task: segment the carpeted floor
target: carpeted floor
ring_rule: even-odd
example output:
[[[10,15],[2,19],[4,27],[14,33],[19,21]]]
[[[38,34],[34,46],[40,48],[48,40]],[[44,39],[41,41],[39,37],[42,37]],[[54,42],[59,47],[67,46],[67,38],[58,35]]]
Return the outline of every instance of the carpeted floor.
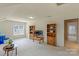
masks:
[[[48,45],[44,43],[39,44],[38,41],[33,42],[31,39],[21,38],[23,39],[18,39],[14,40],[14,43],[17,48],[18,52],[17,53],[18,56],[79,56],[79,52],[78,49],[69,49],[61,47],[56,47],[49,45]],[[0,55],[3,56],[4,54],[4,52],[2,48],[4,48],[2,47],[6,45],[5,44],[1,44],[3,45],[0,45]]]

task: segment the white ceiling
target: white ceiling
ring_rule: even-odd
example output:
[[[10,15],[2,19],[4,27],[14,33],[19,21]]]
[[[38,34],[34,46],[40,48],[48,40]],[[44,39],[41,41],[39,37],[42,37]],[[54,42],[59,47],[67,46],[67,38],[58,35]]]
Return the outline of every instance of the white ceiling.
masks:
[[[73,9],[75,11],[79,11],[79,4],[63,4],[59,6],[58,6],[54,3],[3,3],[5,4],[0,4],[0,17],[3,18],[9,19],[12,20],[20,20],[18,19],[22,20],[20,19],[25,20],[30,20],[32,19],[27,18],[31,16],[36,18],[32,20],[38,20],[41,19],[39,20],[43,19],[41,20],[45,19],[48,19],[56,17],[63,16],[64,14],[68,14],[69,16],[69,13],[75,14],[71,12],[73,12]]]

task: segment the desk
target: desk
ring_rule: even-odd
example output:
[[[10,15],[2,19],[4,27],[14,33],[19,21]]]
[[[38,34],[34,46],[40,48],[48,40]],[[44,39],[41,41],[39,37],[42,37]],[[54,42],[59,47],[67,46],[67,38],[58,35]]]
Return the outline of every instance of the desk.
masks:
[[[40,44],[42,40],[43,43],[44,41],[44,37],[42,36],[34,36],[36,37],[32,40],[35,41],[33,40],[38,40]]]
[[[42,40],[43,43],[44,41],[44,37],[42,36],[38,36],[37,39],[39,42],[40,44]]]

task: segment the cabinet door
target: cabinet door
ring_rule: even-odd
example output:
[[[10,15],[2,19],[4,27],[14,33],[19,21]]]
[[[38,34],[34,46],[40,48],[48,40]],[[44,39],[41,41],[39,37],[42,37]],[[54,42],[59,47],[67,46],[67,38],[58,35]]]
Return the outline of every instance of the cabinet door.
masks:
[[[55,38],[51,36],[48,36],[48,44],[53,45],[55,45]]]

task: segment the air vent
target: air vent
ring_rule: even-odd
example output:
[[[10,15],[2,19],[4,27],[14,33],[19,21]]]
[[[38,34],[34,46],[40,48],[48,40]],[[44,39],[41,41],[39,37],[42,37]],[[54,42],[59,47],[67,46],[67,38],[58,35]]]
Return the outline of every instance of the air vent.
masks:
[[[45,16],[48,18],[54,18],[51,16]]]
[[[65,3],[56,3],[57,6],[63,5]]]
[[[50,18],[51,17],[53,16],[46,16]]]

